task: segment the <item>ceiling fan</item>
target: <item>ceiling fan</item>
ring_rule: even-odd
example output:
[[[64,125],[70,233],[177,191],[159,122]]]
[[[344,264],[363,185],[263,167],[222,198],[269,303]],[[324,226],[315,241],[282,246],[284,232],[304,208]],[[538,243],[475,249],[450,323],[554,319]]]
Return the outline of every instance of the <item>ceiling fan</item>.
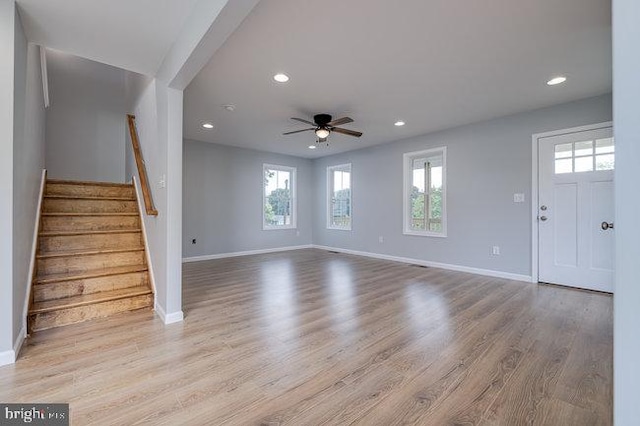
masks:
[[[288,135],[313,130],[318,138],[318,142],[326,142],[331,132],[334,132],[356,137],[361,137],[363,133],[339,127],[337,126],[353,122],[353,120],[349,117],[345,117],[334,120],[332,120],[332,116],[328,114],[318,114],[314,116],[314,122],[299,118],[292,117],[291,119],[313,126],[305,129],[283,133],[283,135]]]

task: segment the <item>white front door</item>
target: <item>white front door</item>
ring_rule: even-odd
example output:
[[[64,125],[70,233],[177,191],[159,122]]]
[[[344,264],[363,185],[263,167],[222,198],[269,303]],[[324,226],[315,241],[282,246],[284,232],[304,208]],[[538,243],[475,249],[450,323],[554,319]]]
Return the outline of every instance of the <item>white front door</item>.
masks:
[[[614,239],[614,205],[613,192],[614,145],[611,127],[565,134],[538,139],[539,159],[539,189],[538,212],[539,281],[608,292],[613,292]]]

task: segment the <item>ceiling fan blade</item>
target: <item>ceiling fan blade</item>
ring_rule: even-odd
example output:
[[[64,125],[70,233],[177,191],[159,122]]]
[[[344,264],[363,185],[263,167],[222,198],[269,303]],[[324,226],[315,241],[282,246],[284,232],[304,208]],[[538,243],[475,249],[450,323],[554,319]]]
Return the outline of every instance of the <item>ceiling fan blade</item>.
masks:
[[[361,137],[363,133],[360,132],[347,129],[335,127],[330,130],[333,132],[339,133],[343,134],[356,137]]]
[[[315,127],[311,128],[308,128],[300,130],[292,131],[283,133],[283,135],[288,135],[303,132],[313,130],[315,130]]]
[[[314,126],[318,126],[316,124],[307,120],[299,118],[292,117],[291,119],[294,120],[310,125]]]
[[[349,117],[344,117],[332,121],[328,123],[328,126],[337,126],[349,123],[352,123],[354,120]]]

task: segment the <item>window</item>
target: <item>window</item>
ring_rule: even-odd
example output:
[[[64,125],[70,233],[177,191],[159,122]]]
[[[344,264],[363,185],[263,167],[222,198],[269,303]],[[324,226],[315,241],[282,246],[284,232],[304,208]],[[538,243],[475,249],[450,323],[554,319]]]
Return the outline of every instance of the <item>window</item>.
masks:
[[[404,233],[410,235],[446,237],[446,146],[423,151],[407,153],[404,154]]]
[[[614,151],[615,150],[613,137],[600,139],[555,145],[555,174],[575,173],[597,171],[613,170],[615,165]]]
[[[351,230],[351,220],[352,216],[351,209],[351,164],[344,165],[332,166],[327,168],[327,190],[328,194],[327,199],[328,210],[327,215],[327,229]]]
[[[263,170],[264,191],[263,214],[263,229],[267,230],[276,229],[296,228],[296,168],[283,166],[263,164]]]

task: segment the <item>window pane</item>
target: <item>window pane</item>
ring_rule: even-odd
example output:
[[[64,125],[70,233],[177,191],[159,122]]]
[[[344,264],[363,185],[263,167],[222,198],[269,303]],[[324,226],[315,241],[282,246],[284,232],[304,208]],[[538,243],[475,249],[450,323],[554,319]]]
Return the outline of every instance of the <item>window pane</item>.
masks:
[[[566,159],[559,159],[555,160],[555,174],[573,173],[572,164],[572,160],[573,159],[570,158]]]
[[[614,151],[614,145],[613,138],[607,138],[605,139],[600,139],[596,140],[596,154],[600,154],[613,153]]]
[[[264,214],[265,224],[269,226],[287,226],[292,225],[292,207],[291,184],[291,171],[272,169],[265,169],[265,199]]]
[[[351,210],[350,201],[351,197],[350,180],[350,172],[343,170],[335,170],[332,172],[333,188],[330,210],[331,214],[330,222],[331,226],[345,228],[349,228],[351,224]]]
[[[593,156],[589,156],[587,157],[583,157],[575,158],[575,172],[582,172],[593,171]]]
[[[555,146],[555,158],[557,159],[564,158],[568,158],[572,157],[573,153],[573,147],[572,143],[567,143],[569,144],[560,144]]]
[[[420,160],[418,161],[414,161],[413,175],[411,195],[411,223],[410,225],[413,230],[426,230],[425,203],[425,170],[426,164],[424,160]],[[417,164],[420,168],[416,168]]]
[[[600,171],[603,170],[613,170],[614,168],[615,163],[614,154],[607,154],[603,155],[600,155],[596,156],[596,170]]]
[[[593,155],[593,141],[584,141],[582,142],[576,142],[575,145],[575,154],[574,154],[576,157],[581,156]]]

